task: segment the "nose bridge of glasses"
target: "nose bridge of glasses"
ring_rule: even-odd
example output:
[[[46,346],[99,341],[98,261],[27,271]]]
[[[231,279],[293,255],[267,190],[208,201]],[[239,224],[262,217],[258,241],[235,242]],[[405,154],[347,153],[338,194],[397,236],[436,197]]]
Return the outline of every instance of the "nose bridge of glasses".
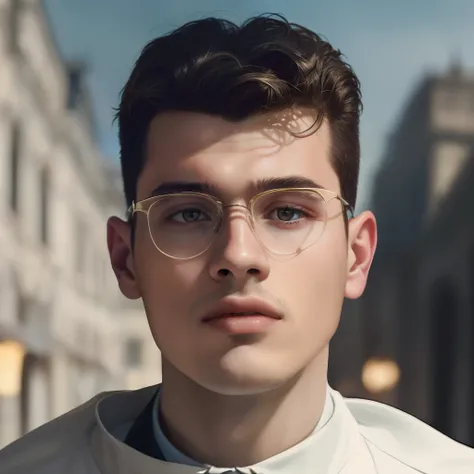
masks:
[[[223,205],[222,209],[235,208],[236,208],[246,212],[246,213],[250,214],[250,210],[247,205],[244,204],[234,203],[232,204]]]
[[[230,208],[230,213],[228,212],[226,216],[222,218],[220,226],[216,231],[215,239],[221,243],[217,245],[221,250],[225,248],[228,252],[230,248],[234,249],[231,252],[243,253],[247,255],[253,254],[256,248],[261,248],[262,244],[256,228],[250,211],[247,206],[240,204],[225,205],[225,208]]]
[[[253,217],[251,211],[247,205],[238,203],[222,205],[222,211],[229,210],[226,214],[229,225],[233,220],[244,220],[249,226],[254,231],[254,224]],[[217,231],[219,231],[222,227],[222,220],[225,218],[222,214],[221,221],[221,225],[218,226]]]

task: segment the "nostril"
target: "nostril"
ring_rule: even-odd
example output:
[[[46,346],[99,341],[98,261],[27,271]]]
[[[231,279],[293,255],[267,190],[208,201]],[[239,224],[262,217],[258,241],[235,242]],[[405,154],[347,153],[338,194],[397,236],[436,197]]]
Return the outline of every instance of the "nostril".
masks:
[[[226,269],[221,269],[218,271],[218,275],[221,276],[228,276],[232,273],[230,270]],[[247,270],[247,274],[253,275],[257,275],[260,274],[260,270],[259,270],[255,268],[249,268],[251,269]]]

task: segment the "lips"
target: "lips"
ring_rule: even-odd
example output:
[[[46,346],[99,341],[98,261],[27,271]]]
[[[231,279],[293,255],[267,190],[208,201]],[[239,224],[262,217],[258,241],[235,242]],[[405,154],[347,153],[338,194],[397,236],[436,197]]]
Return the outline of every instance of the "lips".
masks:
[[[209,322],[218,319],[229,317],[262,316],[274,319],[282,319],[282,315],[275,307],[263,300],[249,297],[246,298],[226,297],[208,313],[202,318],[202,322]]]

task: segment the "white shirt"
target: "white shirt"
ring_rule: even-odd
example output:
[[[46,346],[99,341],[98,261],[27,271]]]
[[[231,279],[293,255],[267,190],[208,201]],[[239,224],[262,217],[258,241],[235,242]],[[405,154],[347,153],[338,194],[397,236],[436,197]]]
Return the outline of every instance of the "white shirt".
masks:
[[[241,468],[241,473],[250,474],[252,470],[258,474],[474,474],[474,450],[450,439],[415,418],[391,407],[365,400],[346,400],[337,392],[330,390],[334,406],[332,416],[301,443],[279,454],[252,466]],[[157,386],[131,392],[118,392],[101,394],[82,406],[34,431],[11,445],[0,451],[0,474],[203,474],[221,474],[226,471],[221,468],[205,468],[158,460],[146,455],[124,443],[125,434],[154,397],[157,390]]]
[[[203,466],[183,453],[168,440],[161,427],[158,414],[159,414],[160,395],[159,392],[155,398],[153,409],[153,430],[156,441],[163,454],[166,461],[178,464],[200,467],[210,467],[208,466]],[[329,387],[326,394],[324,406],[322,414],[311,436],[328,423],[332,416],[334,411],[334,402]],[[303,453],[299,451],[298,455],[303,455]]]

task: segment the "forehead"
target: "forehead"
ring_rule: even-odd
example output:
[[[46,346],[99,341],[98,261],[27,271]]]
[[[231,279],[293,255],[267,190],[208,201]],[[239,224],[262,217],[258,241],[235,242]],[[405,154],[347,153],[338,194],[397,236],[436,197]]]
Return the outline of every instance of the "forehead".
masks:
[[[335,191],[339,190],[338,178],[330,163],[330,151],[331,139],[329,125],[325,122],[318,128],[314,127],[316,117],[308,111],[300,110],[261,115],[238,123],[228,121],[219,117],[187,112],[170,112],[155,117],[150,125],[146,150],[146,159],[138,184],[138,200],[147,197],[154,188],[167,181],[207,182],[228,195],[241,193],[253,182],[261,179],[294,176],[309,178],[327,188]]]

